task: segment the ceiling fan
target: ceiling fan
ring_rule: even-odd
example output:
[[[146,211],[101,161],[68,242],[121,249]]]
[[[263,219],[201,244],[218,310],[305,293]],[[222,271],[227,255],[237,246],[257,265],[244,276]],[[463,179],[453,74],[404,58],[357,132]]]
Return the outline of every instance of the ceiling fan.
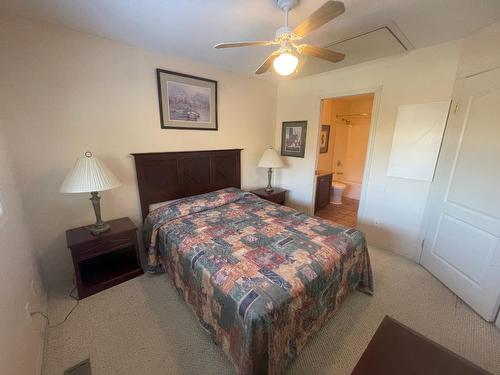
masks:
[[[327,1],[310,16],[293,29],[288,26],[288,13],[298,2],[298,0],[275,0],[280,8],[285,12],[285,25],[276,31],[274,41],[252,41],[242,42],[222,43],[215,45],[216,49],[237,47],[256,46],[280,45],[280,48],[269,56],[255,72],[257,74],[264,74],[273,65],[277,73],[284,76],[292,74],[297,69],[298,59],[295,53],[309,55],[335,63],[341,61],[345,58],[344,54],[333,51],[308,44],[301,44],[299,43],[306,35],[315,30],[342,14],[345,10],[344,4],[340,1]]]

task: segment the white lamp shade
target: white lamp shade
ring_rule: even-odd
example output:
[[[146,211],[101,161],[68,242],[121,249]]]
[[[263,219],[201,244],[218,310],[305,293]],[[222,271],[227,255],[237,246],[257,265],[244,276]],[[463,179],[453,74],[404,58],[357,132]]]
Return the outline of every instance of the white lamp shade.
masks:
[[[79,193],[103,191],[115,188],[121,185],[119,181],[107,168],[107,167],[96,158],[91,156],[85,156],[78,159],[77,160],[72,170],[68,174],[60,187],[60,191],[66,193]]]
[[[258,164],[259,167],[270,168],[280,168],[284,166],[284,165],[282,160],[276,151],[271,147],[267,149],[266,149],[261,158]]]

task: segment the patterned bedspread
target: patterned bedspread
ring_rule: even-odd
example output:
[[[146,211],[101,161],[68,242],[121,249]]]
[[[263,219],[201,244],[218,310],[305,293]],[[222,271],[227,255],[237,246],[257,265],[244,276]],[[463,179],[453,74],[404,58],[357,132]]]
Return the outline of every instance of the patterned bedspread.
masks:
[[[237,189],[230,188],[214,192],[182,199],[152,211],[145,220],[145,233],[148,250],[148,268],[150,272],[167,272],[181,295],[191,307],[203,326],[227,354],[240,374],[281,374],[305,344],[308,338],[321,327],[328,318],[333,315],[349,292],[356,288],[371,294],[374,290],[369,257],[364,236],[360,231],[338,226],[325,220],[307,215],[290,208],[272,203]]]

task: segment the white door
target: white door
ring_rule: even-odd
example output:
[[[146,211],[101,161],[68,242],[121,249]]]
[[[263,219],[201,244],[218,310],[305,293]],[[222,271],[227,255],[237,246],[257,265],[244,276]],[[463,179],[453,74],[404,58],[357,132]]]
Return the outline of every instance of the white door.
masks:
[[[454,98],[451,108],[437,167],[426,211],[427,226],[421,260],[421,264],[431,272],[484,318],[489,321],[494,321],[500,304],[500,68],[492,71],[457,81]]]

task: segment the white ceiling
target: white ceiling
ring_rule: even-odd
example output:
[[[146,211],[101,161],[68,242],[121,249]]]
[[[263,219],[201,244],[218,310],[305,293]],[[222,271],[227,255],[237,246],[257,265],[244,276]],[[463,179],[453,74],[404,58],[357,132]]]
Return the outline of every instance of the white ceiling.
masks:
[[[283,13],[276,5],[274,0],[14,0],[0,0],[0,9],[8,13],[53,23],[116,40],[147,49],[217,65],[225,69],[251,75],[274,47],[253,47],[218,50],[212,48],[218,42],[273,39],[275,30],[283,24]],[[346,13],[311,34],[305,41],[321,46],[328,46],[334,43],[388,24],[398,31],[400,36],[416,48],[428,46],[463,37],[500,19],[500,0],[345,0]],[[372,48],[363,55],[363,48],[352,51],[357,56],[345,64],[351,64],[399,52],[389,40],[375,38],[367,42]],[[290,12],[290,26],[294,26],[323,4],[325,0],[300,0],[298,6]],[[335,64],[315,62],[305,61],[303,75],[336,68]],[[381,53],[374,53],[378,44],[388,50]],[[312,66],[305,70],[308,63]]]

